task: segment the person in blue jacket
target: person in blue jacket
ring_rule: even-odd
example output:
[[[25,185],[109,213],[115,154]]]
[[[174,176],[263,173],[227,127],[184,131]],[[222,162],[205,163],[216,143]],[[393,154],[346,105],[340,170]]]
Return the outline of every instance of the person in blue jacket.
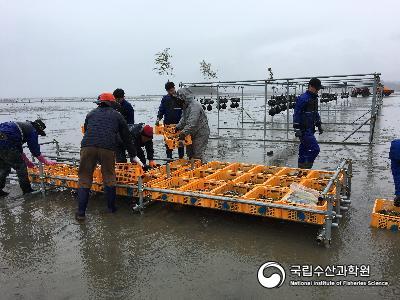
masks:
[[[132,106],[125,98],[125,93],[123,89],[117,88],[118,89],[114,90],[113,94],[117,103],[121,106],[120,113],[122,114],[126,121],[128,125],[132,125],[135,124],[134,111],[133,107]]]
[[[3,190],[6,184],[6,179],[13,168],[16,171],[20,186],[24,194],[31,193],[33,190],[30,183],[27,170],[28,167],[33,169],[34,165],[23,152],[23,144],[26,143],[32,155],[45,165],[52,165],[57,163],[45,159],[41,154],[40,147],[38,140],[38,135],[45,136],[45,131],[46,126],[42,120],[38,119],[34,121],[18,122],[6,122],[0,124],[0,197],[4,197],[9,194]]]
[[[167,91],[167,95],[163,96],[159,109],[157,117],[156,125],[158,126],[160,121],[164,118],[164,125],[178,124],[181,118],[182,114],[182,107],[180,107],[177,100],[175,96],[176,92],[175,87],[175,83],[168,81],[165,85],[165,90]],[[180,159],[184,157],[184,147],[178,147],[178,155]],[[167,158],[172,159],[172,150],[168,149],[166,144],[166,152]]]
[[[132,106],[125,98],[125,93],[123,89],[119,88],[114,90],[113,95],[115,99],[115,103],[113,105],[114,109],[121,113],[128,125],[134,125],[135,121],[134,114],[134,110]],[[120,137],[116,151],[116,163],[127,163],[126,151],[127,149]]]
[[[398,207],[400,207],[400,139],[392,140],[390,150],[389,157],[391,161],[391,168],[394,181],[395,189],[395,194],[394,205]]]
[[[320,148],[314,134],[316,132],[315,128],[318,127],[319,134],[323,133],[320,116],[318,112],[318,92],[322,87],[321,81],[317,78],[312,78],[309,82],[307,91],[297,98],[294,110],[293,121],[293,126],[295,130],[295,136],[300,138],[298,161],[298,168],[311,169],[316,158],[320,152]]]

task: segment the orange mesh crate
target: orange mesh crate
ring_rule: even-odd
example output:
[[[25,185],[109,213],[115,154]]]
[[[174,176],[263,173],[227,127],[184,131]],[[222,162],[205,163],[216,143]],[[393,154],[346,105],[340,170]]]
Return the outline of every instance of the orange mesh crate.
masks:
[[[174,177],[158,182],[151,186],[154,188],[159,188],[164,189],[177,190],[186,185],[191,180],[187,179],[183,179],[178,177]],[[182,197],[184,196],[171,194],[156,192],[146,191],[145,195],[151,197],[153,201],[154,200],[164,201],[169,202],[182,203]]]
[[[274,176],[272,177],[263,184],[267,186],[284,187],[289,187],[293,182],[299,183],[302,179],[303,178],[295,177],[284,176],[286,175],[282,176]]]
[[[283,169],[279,171],[276,175],[277,176],[283,176],[285,175],[289,177],[296,177],[304,179],[305,178],[313,171],[308,169],[292,168],[283,168]]]
[[[245,173],[243,172],[248,172],[252,169],[256,167],[257,165],[252,164],[238,163],[231,163],[233,164],[229,164],[226,168],[225,166],[224,170],[230,170],[236,172],[240,172]]]
[[[232,198],[237,198],[244,199],[244,195],[248,193],[252,188],[248,186],[230,183],[227,183],[211,191],[211,194]],[[238,203],[220,200],[211,200],[211,207],[216,209],[227,210],[235,212],[242,212],[242,204]]]
[[[301,181],[300,184],[308,188],[310,188],[318,191],[321,192],[325,189],[329,182],[329,180],[310,179],[305,179]],[[332,194],[332,195],[336,193],[336,189],[335,185],[332,185],[328,193],[328,194]]]
[[[319,225],[323,225],[325,221],[325,215],[321,214],[316,214],[307,212],[303,212],[291,210],[282,209],[282,219],[298,222],[302,222]],[[296,204],[288,202],[282,201],[281,203],[285,205],[305,207],[324,211],[327,211],[327,204],[326,200],[323,205],[317,206],[309,206],[302,204]]]
[[[282,209],[282,219],[299,222],[303,222],[307,223],[320,225],[324,224],[325,220],[325,214],[316,214],[308,212],[304,212],[292,210]],[[318,205],[304,204],[300,203],[290,202],[289,198],[292,192],[288,192],[282,200],[277,202],[285,205],[294,206],[307,208],[324,211],[327,211],[328,207],[328,204],[326,200],[318,203]]]
[[[255,173],[265,175],[275,175],[279,172],[285,168],[283,167],[269,166],[259,165],[258,165],[253,168],[249,170],[249,173]]]
[[[193,193],[211,194],[212,190],[221,186],[225,184],[225,181],[209,180],[195,180],[186,185],[181,188],[182,191],[195,192]],[[199,197],[184,196],[181,203],[188,205],[192,205],[204,207],[211,207],[212,200]]]
[[[245,199],[263,202],[269,203],[274,202],[281,201],[283,197],[289,193],[290,189],[288,188],[281,188],[265,186],[257,186],[246,194],[244,196]],[[277,218],[281,218],[282,213],[281,209],[255,205],[249,204],[242,204],[242,212],[249,214],[260,215]]]
[[[180,146],[179,144],[179,140],[178,135],[168,136],[165,133],[164,135],[164,139],[165,143],[169,149],[176,149]],[[190,145],[192,144],[192,140],[190,135],[187,135],[185,138],[184,144],[185,146]]]
[[[206,177],[204,178],[206,179],[210,179],[222,181],[231,181],[239,177],[245,173],[241,171],[236,171],[224,168],[218,171],[213,174]]]
[[[371,216],[371,226],[377,228],[381,228],[390,230],[394,232],[398,232],[400,228],[400,207],[395,207],[392,200],[380,199],[376,199],[374,205],[373,210]],[[388,215],[389,212],[397,215]]]
[[[220,170],[226,167],[229,163],[214,162],[210,162],[206,164],[196,168],[194,170],[190,170],[184,173],[180,174],[178,175],[182,177],[195,178],[204,178],[215,173]]]
[[[254,173],[244,173],[244,174],[237,178],[233,180],[233,183],[244,184],[253,186],[262,184],[264,183],[273,176],[272,174]]]
[[[175,131],[176,125],[172,124],[171,125],[167,125],[161,124],[162,125],[155,126],[155,134],[161,135],[168,134],[175,134]]]

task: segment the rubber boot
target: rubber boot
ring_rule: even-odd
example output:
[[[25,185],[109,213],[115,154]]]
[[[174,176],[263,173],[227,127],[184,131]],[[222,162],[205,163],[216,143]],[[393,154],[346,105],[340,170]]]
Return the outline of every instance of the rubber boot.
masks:
[[[115,213],[117,209],[115,205],[116,199],[116,187],[114,186],[105,186],[104,189],[107,201],[108,212]]]
[[[313,162],[307,162],[303,164],[305,164],[304,170],[305,169],[311,169],[313,165]]]
[[[79,188],[77,192],[78,200],[78,210],[75,215],[75,217],[78,221],[82,221],[85,220],[85,213],[87,208],[90,190],[89,188]]]
[[[394,206],[399,207],[400,207],[400,195],[396,195],[396,196],[394,200]]]
[[[303,162],[304,163],[298,162],[298,168],[302,169],[306,169],[307,163]]]

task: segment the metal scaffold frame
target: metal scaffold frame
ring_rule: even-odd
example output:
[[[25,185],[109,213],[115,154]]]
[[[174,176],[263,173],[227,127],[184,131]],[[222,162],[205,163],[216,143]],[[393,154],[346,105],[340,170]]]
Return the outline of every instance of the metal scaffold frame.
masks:
[[[290,89],[306,91],[310,77],[296,77],[294,78],[266,79],[256,80],[221,81],[201,82],[184,82],[180,83],[180,87],[190,87],[211,88],[216,90],[217,112],[217,124],[218,134],[217,139],[236,139],[231,137],[226,137],[220,136],[220,130],[229,129],[256,130],[263,130],[264,134],[263,138],[259,139],[251,139],[251,141],[285,142],[294,143],[298,142],[291,127],[290,108],[286,109],[286,115],[285,122],[281,123],[277,123],[272,120],[268,122],[268,109],[269,87],[275,88],[279,86],[286,89],[285,93],[286,99],[286,107],[289,107],[289,93]],[[335,75],[327,76],[313,76],[320,79],[326,91],[330,92],[335,89],[340,89],[348,94],[348,88],[372,88],[372,97],[364,99],[371,99],[371,105],[369,111],[362,110],[362,115],[356,118],[353,122],[345,123],[342,122],[338,123],[322,122],[326,125],[347,125],[352,127],[348,135],[343,137],[342,141],[328,140],[323,140],[318,142],[322,144],[359,145],[369,145],[373,143],[375,127],[383,101],[383,89],[380,80],[380,73],[370,73],[366,74]],[[241,128],[224,128],[220,126],[220,101],[222,96],[221,89],[232,88],[241,89],[240,95],[241,101]],[[263,120],[244,121],[244,115],[245,111],[244,106],[244,88],[259,88],[264,87],[264,92],[263,96],[264,100]],[[338,108],[331,109],[329,105],[325,105],[325,111],[323,103],[319,103],[320,112],[327,111],[329,113],[346,110],[356,112],[360,110],[349,106],[348,95],[346,102]],[[276,138],[267,138],[267,132],[270,130],[277,130],[286,131],[286,139]],[[368,137],[366,141],[348,141],[356,133],[368,133]],[[258,129],[243,128],[246,123],[253,124],[261,124],[264,128]],[[369,125],[369,131],[361,131],[362,127]],[[285,125],[283,129],[274,127],[277,124]],[[338,99],[334,105],[338,106]],[[247,139],[241,138],[237,140],[245,140]],[[367,119],[362,119],[367,116]]]
[[[199,198],[223,201],[231,203],[248,204],[270,208],[277,208],[300,213],[307,213],[320,215],[324,215],[324,223],[321,227],[316,238],[317,242],[326,247],[330,247],[332,236],[332,228],[337,228],[342,217],[342,212],[347,211],[351,203],[350,198],[351,193],[352,171],[352,160],[348,159],[342,161],[336,169],[334,174],[321,194],[321,199],[327,201],[327,210],[319,210],[307,207],[277,204],[272,202],[264,202],[252,200],[244,200],[237,198],[191,192],[161,188],[149,187],[144,184],[142,177],[138,177],[137,184],[117,184],[116,187],[130,190],[129,196],[135,204],[133,210],[142,214],[145,208],[154,201],[146,195],[146,192],[156,192],[166,194],[186,196],[194,198]],[[74,189],[67,186],[58,186],[48,180],[75,181],[79,179],[59,176],[50,176],[45,173],[42,163],[38,162],[39,170],[38,176],[40,189],[35,193],[41,193],[44,198],[46,195],[46,191],[52,190],[57,187]],[[76,154],[76,151],[61,150],[58,141],[54,140],[43,144],[54,144],[57,152],[57,156],[48,156],[55,158],[59,161],[66,162],[75,166],[79,165],[79,160],[75,158],[61,156],[61,153],[67,153]],[[167,175],[167,179],[171,177],[169,162],[166,165]],[[328,194],[333,185],[336,189],[335,194]],[[191,164],[191,169],[195,169],[193,160]]]

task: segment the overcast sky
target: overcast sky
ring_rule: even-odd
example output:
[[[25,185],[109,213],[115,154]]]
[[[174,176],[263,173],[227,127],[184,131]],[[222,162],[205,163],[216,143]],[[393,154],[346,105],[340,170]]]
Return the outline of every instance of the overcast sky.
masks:
[[[198,63],[203,59],[213,64],[220,80],[253,79],[265,78],[267,66],[271,66],[276,77],[383,72],[383,80],[400,80],[400,2],[396,0],[388,1],[332,1],[260,1],[220,1],[214,0],[192,1],[64,0],[0,0],[0,97],[81,96],[91,96],[120,87],[129,95],[162,93],[167,76],[160,76],[153,70],[155,53],[167,47],[171,48],[175,75],[168,78],[176,82],[185,81],[202,81]]]

